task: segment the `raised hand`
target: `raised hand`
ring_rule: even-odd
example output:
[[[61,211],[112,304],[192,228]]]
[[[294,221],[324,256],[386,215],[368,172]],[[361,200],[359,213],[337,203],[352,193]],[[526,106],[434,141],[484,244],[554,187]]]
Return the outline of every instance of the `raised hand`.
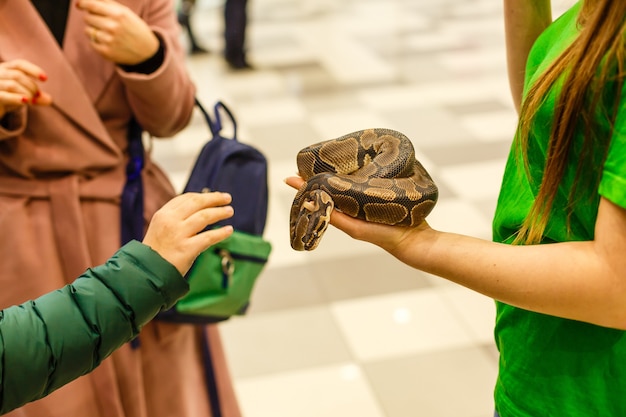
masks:
[[[31,104],[36,105],[50,105],[52,102],[50,95],[40,90],[39,83],[47,79],[45,72],[39,67],[26,60],[13,60],[0,63],[0,120],[6,114],[15,111],[21,107]]]
[[[155,54],[159,47],[159,40],[146,23],[130,9],[114,0],[78,0],[77,7],[85,12],[84,18],[85,24],[85,34],[91,41],[92,47],[104,58],[121,65],[135,65],[141,63]]]
[[[202,232],[206,226],[231,217],[234,212],[230,205],[231,197],[228,193],[212,192],[210,193],[185,193],[172,199],[154,214],[147,231],[143,242],[157,252],[165,259],[177,268],[182,275],[186,273],[198,255],[209,247],[223,240],[232,234],[233,229],[230,225]]]

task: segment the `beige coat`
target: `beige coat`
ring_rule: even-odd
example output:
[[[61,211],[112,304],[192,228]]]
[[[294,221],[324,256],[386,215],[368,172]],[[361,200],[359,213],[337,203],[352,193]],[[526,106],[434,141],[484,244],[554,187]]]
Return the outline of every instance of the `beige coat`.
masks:
[[[125,73],[93,51],[84,32],[83,13],[71,4],[63,49],[59,47],[29,0],[0,0],[0,61],[25,59],[43,68],[49,78],[41,87],[53,97],[52,107],[31,106],[11,115],[7,128],[0,127],[0,286],[0,308],[34,298],[70,282],[87,268],[104,262],[120,245],[119,199],[125,178],[126,129],[129,118],[134,115],[147,132],[156,137],[172,136],[186,126],[191,116],[195,89],[184,67],[183,51],[178,42],[179,30],[171,0],[120,0],[145,19],[164,42],[166,52],[163,65],[151,75]],[[140,348],[123,347],[94,371],[45,398],[10,414],[14,416],[59,417],[204,417],[209,415],[196,327],[153,323],[142,329]],[[175,194],[166,176],[149,161],[144,173],[145,217],[149,219],[157,208]],[[225,417],[239,416],[217,331],[213,325],[210,337],[220,375],[219,389],[226,407]]]

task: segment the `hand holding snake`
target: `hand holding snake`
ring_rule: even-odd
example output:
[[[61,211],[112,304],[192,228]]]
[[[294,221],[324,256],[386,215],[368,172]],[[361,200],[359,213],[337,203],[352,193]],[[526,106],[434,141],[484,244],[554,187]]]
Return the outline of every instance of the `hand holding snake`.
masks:
[[[292,248],[296,250],[312,250],[316,248],[330,221],[330,215],[335,208],[348,216],[383,225],[406,226],[415,227],[421,225],[436,203],[438,195],[438,190],[431,177],[415,157],[413,147],[409,139],[400,132],[387,129],[371,129],[356,132],[310,146],[300,151],[297,158],[299,174],[303,180],[294,199],[290,215],[290,236]],[[289,178],[288,183],[297,187],[299,181]]]

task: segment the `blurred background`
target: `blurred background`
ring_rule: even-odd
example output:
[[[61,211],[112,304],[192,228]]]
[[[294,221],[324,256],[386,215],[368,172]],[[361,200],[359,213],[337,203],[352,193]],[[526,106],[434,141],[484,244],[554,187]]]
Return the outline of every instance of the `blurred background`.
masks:
[[[255,289],[249,314],[220,324],[237,393],[245,417],[489,417],[493,415],[492,393],[497,371],[497,353],[493,343],[494,301],[428,274],[408,268],[375,247],[352,240],[330,228],[317,251],[303,253],[290,249],[287,217],[295,192],[282,181],[296,172],[295,157],[300,149],[310,144],[367,128],[384,127],[401,131],[413,141],[419,159],[440,187],[440,200],[428,220],[434,228],[490,239],[491,225],[503,168],[517,122],[507,83],[501,0],[250,0],[248,5],[247,58],[253,69],[233,70],[223,61],[223,1],[198,0],[191,22],[199,44],[210,52],[187,56],[189,69],[197,85],[199,98],[208,108],[217,100],[225,101],[237,118],[239,139],[260,148],[269,160],[270,205],[265,236],[273,245],[273,253]],[[174,139],[155,142],[153,154],[181,190],[198,152],[210,134],[198,113],[188,128]],[[571,5],[572,0],[553,0],[555,17]]]

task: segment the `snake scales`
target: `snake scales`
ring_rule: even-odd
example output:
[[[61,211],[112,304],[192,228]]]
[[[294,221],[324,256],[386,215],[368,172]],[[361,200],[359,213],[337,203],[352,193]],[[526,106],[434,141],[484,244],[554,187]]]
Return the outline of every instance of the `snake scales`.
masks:
[[[290,235],[292,249],[309,251],[316,248],[328,226],[331,212],[335,208],[350,216],[372,222],[403,226],[415,226],[421,223],[435,205],[438,197],[438,189],[429,174],[415,157],[413,145],[407,137],[399,132],[387,129],[370,129],[355,132],[306,147],[297,154],[297,163],[299,174],[305,181],[295,196],[290,213]]]

